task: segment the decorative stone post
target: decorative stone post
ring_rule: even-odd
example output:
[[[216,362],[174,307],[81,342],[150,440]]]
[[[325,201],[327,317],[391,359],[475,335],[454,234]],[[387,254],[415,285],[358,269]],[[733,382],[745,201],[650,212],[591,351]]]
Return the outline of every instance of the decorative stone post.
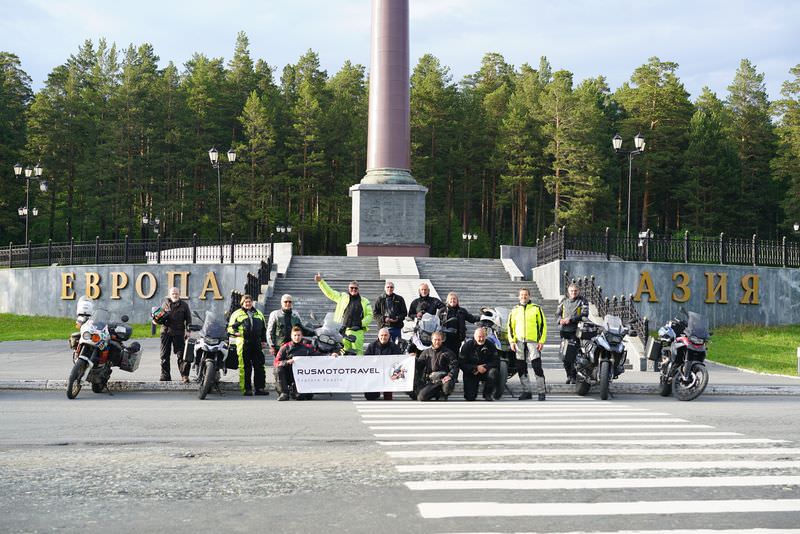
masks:
[[[409,13],[408,0],[372,0],[372,16],[367,171],[361,182],[349,188],[352,201],[352,242],[347,245],[347,256],[429,256],[429,246],[425,244],[425,197],[427,189],[416,182],[410,173],[409,48]]]

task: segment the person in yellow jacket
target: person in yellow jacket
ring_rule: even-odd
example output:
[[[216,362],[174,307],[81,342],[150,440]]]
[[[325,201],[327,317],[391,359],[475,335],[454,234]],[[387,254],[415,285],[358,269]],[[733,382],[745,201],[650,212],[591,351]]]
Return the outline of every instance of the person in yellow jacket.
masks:
[[[266,340],[266,321],[262,312],[254,307],[252,297],[246,294],[241,297],[240,308],[231,314],[227,330],[233,338],[233,342],[238,354],[239,383],[243,396],[249,396],[253,394],[253,384],[255,387],[255,395],[268,395],[266,388],[265,365],[265,356],[263,352],[267,345]],[[254,384],[251,383],[251,373],[253,380]]]
[[[530,291],[526,288],[520,288],[519,293],[519,304],[513,308],[508,318],[507,335],[511,349],[515,352],[517,370],[523,390],[518,400],[532,399],[532,389],[527,368],[527,362],[529,358],[536,377],[539,402],[545,400],[546,385],[541,362],[541,351],[545,342],[547,330],[545,318],[541,308],[530,301]]]
[[[325,296],[337,304],[334,314],[334,319],[345,327],[345,335],[351,335],[357,337],[353,343],[345,339],[343,343],[345,350],[354,350],[358,355],[363,355],[364,336],[373,317],[372,307],[368,299],[360,295],[358,282],[350,281],[347,292],[339,292],[334,290],[325,282],[320,273],[316,273],[314,279]]]

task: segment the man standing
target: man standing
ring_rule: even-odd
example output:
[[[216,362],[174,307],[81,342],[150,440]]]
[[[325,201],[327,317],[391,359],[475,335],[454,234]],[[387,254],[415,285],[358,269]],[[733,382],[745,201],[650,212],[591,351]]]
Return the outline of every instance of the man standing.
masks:
[[[527,362],[529,358],[536,377],[539,401],[544,401],[546,388],[545,380],[541,362],[541,351],[546,339],[546,322],[541,308],[530,301],[530,291],[526,288],[521,288],[519,292],[519,303],[510,313],[507,330],[507,334],[511,350],[515,352],[517,370],[523,390],[518,400],[532,399],[532,390],[527,368]]]
[[[376,300],[373,306],[373,314],[378,324],[379,328],[388,328],[392,343],[397,343],[400,338],[403,320],[407,313],[407,309],[403,297],[394,292],[394,283],[391,281],[386,281],[385,286],[385,293]]]
[[[168,293],[168,297],[162,302],[162,308],[167,314],[166,322],[161,326],[160,345],[160,352],[161,368],[160,381],[171,381],[170,360],[170,348],[177,356],[177,364],[181,377],[181,382],[188,383],[189,379],[190,364],[186,363],[183,358],[184,349],[188,326],[191,324],[191,314],[188,303],[180,299],[180,290],[176,287],[171,287]]]
[[[482,327],[478,327],[474,332],[473,339],[466,341],[461,348],[459,355],[459,367],[463,373],[464,397],[466,401],[473,401],[477,398],[479,382],[484,382],[483,391],[483,396],[486,401],[494,401],[493,393],[496,387],[504,387],[497,384],[498,376],[499,359],[496,347],[493,343],[486,343],[486,330]]]
[[[334,291],[325,281],[318,272],[314,278],[324,295],[336,304],[334,319],[345,327],[345,335],[357,337],[353,343],[345,338],[343,345],[345,350],[352,350],[359,354],[363,354],[364,336],[372,319],[372,309],[368,300],[360,295],[358,281],[350,281],[347,293]]]
[[[438,400],[441,396],[445,401],[454,390],[458,368],[458,358],[454,353],[444,346],[444,335],[441,331],[437,331],[432,334],[432,346],[420,353],[416,360],[415,392],[416,399],[420,401],[428,401],[434,398]]]
[[[459,305],[459,300],[458,295],[454,292],[450,292],[447,296],[447,305],[437,311],[441,326],[446,333],[445,344],[454,354],[458,354],[462,343],[466,337],[466,322],[475,323],[480,319],[473,315]]]
[[[430,296],[430,289],[427,283],[421,282],[418,288],[419,297],[413,300],[409,306],[408,317],[413,319],[421,317],[425,312],[435,316],[437,311],[445,306],[443,302],[437,298]]]
[[[575,344],[577,340],[576,336],[577,324],[588,317],[589,311],[589,303],[580,295],[578,286],[573,283],[568,286],[568,296],[560,302],[556,313],[562,342],[560,352],[563,358],[563,364],[567,377],[567,384],[576,384],[575,360],[577,349]]]
[[[378,339],[367,346],[364,352],[365,355],[398,355],[403,352],[398,345],[390,339],[390,329],[386,327],[382,327],[378,333]],[[366,392],[364,395],[367,400],[375,400],[379,398],[380,392]],[[384,400],[392,400],[393,396],[392,392],[384,392],[383,395]]]
[[[289,294],[284,294],[281,298],[281,309],[271,312],[268,319],[267,330],[267,342],[270,349],[270,353],[274,357],[281,346],[291,340],[291,332],[294,327],[300,327],[303,331],[303,335],[312,335],[314,334],[303,326],[301,318],[293,309],[293,297]]]
[[[228,333],[234,336],[234,344],[237,348],[240,389],[245,397],[253,394],[251,383],[255,386],[255,395],[269,395],[266,390],[265,359],[263,351],[266,347],[266,322],[262,313],[253,306],[253,298],[246,293],[240,300],[241,307],[232,314],[229,320]]]

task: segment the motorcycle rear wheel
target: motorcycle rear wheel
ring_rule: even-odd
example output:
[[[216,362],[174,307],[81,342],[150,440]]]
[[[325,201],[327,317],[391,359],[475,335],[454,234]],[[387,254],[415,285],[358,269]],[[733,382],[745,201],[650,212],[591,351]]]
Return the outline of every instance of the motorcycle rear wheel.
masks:
[[[707,385],[709,376],[706,367],[702,363],[696,362],[691,365],[689,376],[682,377],[680,370],[675,376],[672,385],[672,393],[678,400],[685,401],[689,401],[693,400],[703,393]]]
[[[198,392],[198,398],[201,400],[205,399],[212,387],[216,376],[216,365],[212,358],[207,358],[203,363],[203,379]]]
[[[75,363],[70,373],[66,393],[68,398],[72,399],[76,398],[82,388],[81,379],[89,363],[79,358]]]
[[[659,395],[663,397],[667,397],[671,395],[672,391],[672,385],[669,381],[665,375],[661,374],[659,383],[658,390]]]
[[[610,383],[611,379],[611,362],[607,360],[600,361],[600,364],[598,374],[599,374],[600,394],[601,400],[607,400],[609,396]]]
[[[579,396],[583,396],[587,395],[592,385],[588,382],[578,379],[575,385],[575,393]]]

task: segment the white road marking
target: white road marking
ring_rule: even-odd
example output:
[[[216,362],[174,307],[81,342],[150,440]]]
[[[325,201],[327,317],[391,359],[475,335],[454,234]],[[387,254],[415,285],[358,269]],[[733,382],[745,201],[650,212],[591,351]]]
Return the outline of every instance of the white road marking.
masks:
[[[690,465],[692,470],[703,469],[777,469],[796,468],[800,467],[800,461],[791,460],[779,461],[758,461],[742,460],[740,461],[693,461],[689,464],[685,461],[671,462],[656,461],[644,462],[617,462],[595,463],[558,462],[544,463],[453,463],[406,465],[399,465],[395,466],[399,473],[411,473],[458,472],[464,471],[503,472],[513,471],[518,472],[574,471],[612,471],[635,470],[676,470],[685,469]]]
[[[448,449],[442,450],[434,450],[386,451],[387,456],[394,458],[442,458],[465,457],[522,457],[526,456],[545,457],[550,457],[570,455],[575,456],[617,456],[621,457],[640,456],[653,456],[654,452],[653,448],[631,449],[627,448],[623,450],[616,448],[603,449],[595,448],[562,450],[535,449],[531,448],[519,449],[498,448],[462,449]],[[760,448],[689,448],[680,447],[672,449],[659,448],[658,453],[661,457],[672,454],[677,456],[688,455],[723,455],[727,456],[748,455],[770,456],[775,455],[800,455],[800,448],[782,448],[776,447]]]
[[[409,430],[413,431],[453,429],[458,430],[539,430],[573,429],[577,430],[586,429],[616,429],[620,430],[637,429],[663,429],[667,428],[678,429],[704,429],[715,428],[710,425],[679,423],[652,424],[646,423],[628,424],[620,423],[606,424],[600,423],[596,424],[576,423],[568,421],[556,424],[550,421],[546,424],[540,423],[518,424],[504,422],[469,425],[461,423],[455,426],[440,424],[433,424],[407,425],[401,424],[370,426],[371,430]]]
[[[555,413],[498,413],[500,412],[466,414],[462,413],[454,414],[450,413],[444,414],[426,414],[422,413],[414,414],[397,413],[393,414],[361,414],[362,419],[366,422],[373,422],[377,420],[405,421],[410,420],[465,420],[488,419],[498,420],[507,419],[515,420],[536,419],[552,419],[575,415],[595,419],[610,417],[675,417],[671,414],[662,412],[632,411],[614,411],[595,413],[587,413],[583,411],[577,411],[573,414]]]
[[[643,478],[584,479],[510,480],[430,480],[405,482],[405,486],[414,491],[465,490],[551,490],[598,489],[657,488],[705,487],[742,487],[800,485],[800,476],[762,476],[744,477],[689,477]]]
[[[564,432],[554,433],[526,433],[514,432],[510,433],[496,432],[470,433],[441,432],[437,433],[393,433],[375,434],[376,439],[399,438],[448,438],[517,438],[528,437],[532,438],[553,437],[569,438],[592,437],[621,437],[644,436],[683,436],[688,437],[695,436],[699,437],[722,436],[740,436],[740,433],[732,432],[662,432],[653,431],[649,432],[626,432],[622,433],[606,432],[571,433]]]
[[[419,503],[418,508],[422,518],[483,517],[559,516],[595,516],[664,514],[667,509],[671,515],[683,514],[746,513],[771,512],[800,512],[800,499],[768,500],[761,500],[695,500],[671,501],[605,502],[582,503],[578,507],[574,502],[564,503],[506,503],[484,502],[453,502]]]
[[[482,445],[519,445],[530,446],[548,444],[560,444],[581,446],[609,445],[607,446],[632,445],[642,446],[646,445],[661,446],[672,445],[676,446],[693,445],[705,445],[709,446],[724,445],[767,444],[776,444],[789,443],[789,441],[776,439],[762,438],[682,439],[577,439],[556,437],[547,439],[506,439],[484,440],[418,440],[396,441],[377,441],[376,443],[382,446],[410,446],[414,447],[425,446]]]

